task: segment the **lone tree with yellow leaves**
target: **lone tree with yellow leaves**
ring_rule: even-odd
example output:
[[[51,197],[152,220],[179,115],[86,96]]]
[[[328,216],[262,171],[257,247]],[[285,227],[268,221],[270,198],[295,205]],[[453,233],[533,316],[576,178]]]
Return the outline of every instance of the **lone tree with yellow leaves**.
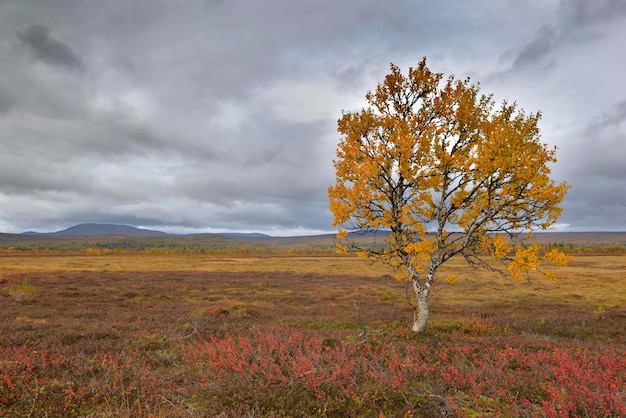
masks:
[[[565,265],[570,258],[555,250],[547,252],[538,245],[520,246],[518,239],[529,237],[533,230],[544,230],[556,222],[562,211],[560,205],[569,187],[565,182],[558,184],[550,177],[549,164],[556,161],[555,150],[540,142],[539,127],[540,113],[527,115],[513,103],[504,102],[497,107],[491,95],[480,94],[478,85],[471,84],[469,78],[462,81],[428,70],[425,57],[416,68],[409,68],[407,76],[395,65],[376,90],[367,92],[365,97],[369,106],[358,112],[344,112],[338,123],[338,130],[342,135],[335,160],[336,184],[329,188],[329,198],[341,249],[380,259],[397,269],[399,278],[412,284],[414,313],[413,332],[424,332],[429,319],[429,299],[438,268],[452,257],[460,255],[472,265],[507,271],[517,279],[531,270],[537,270],[552,278],[553,271],[541,268],[545,261],[557,266]],[[346,241],[348,231],[389,231],[384,246],[368,246]]]

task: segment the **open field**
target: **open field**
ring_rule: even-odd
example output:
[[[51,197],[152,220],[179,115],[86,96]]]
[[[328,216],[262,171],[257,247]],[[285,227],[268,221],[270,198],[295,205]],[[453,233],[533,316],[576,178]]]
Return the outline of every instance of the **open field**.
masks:
[[[440,272],[443,277],[452,271],[461,278],[456,284],[440,286],[432,300],[432,323],[426,334],[417,336],[408,331],[412,313],[405,299],[405,285],[390,278],[388,267],[353,257],[324,255],[176,254],[37,255],[17,252],[0,254],[0,324],[0,416],[180,417],[249,416],[442,416],[442,411],[451,416],[626,416],[626,255],[580,256],[559,272],[560,284],[534,277],[529,281],[508,280],[494,273],[471,269],[457,259]]]

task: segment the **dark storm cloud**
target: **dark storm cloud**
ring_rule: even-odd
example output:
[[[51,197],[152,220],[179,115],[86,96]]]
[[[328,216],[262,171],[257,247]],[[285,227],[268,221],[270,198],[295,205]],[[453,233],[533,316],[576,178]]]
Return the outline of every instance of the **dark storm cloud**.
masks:
[[[83,66],[79,57],[73,53],[72,49],[67,45],[51,36],[49,28],[42,25],[32,25],[23,32],[17,31],[17,36],[31,51],[36,58],[49,64],[65,67],[76,70],[81,70]]]

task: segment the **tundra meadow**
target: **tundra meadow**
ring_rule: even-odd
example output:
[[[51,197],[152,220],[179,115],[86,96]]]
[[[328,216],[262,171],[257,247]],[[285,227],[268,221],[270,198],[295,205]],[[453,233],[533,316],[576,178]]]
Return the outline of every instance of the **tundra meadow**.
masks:
[[[559,282],[535,276],[518,281],[487,270],[476,270],[456,259],[441,269],[443,275],[454,273],[459,279],[454,283],[440,282],[432,297],[432,316],[426,333],[411,332],[412,315],[405,284],[396,281],[388,267],[352,256],[335,254],[331,247],[298,245],[274,248],[243,244],[240,248],[195,247],[109,248],[100,242],[88,247],[2,247],[0,254],[0,324],[0,417],[251,417],[315,416],[324,417],[512,417],[626,417],[626,252],[622,245],[602,246],[574,241],[557,244],[576,258],[558,273]]]

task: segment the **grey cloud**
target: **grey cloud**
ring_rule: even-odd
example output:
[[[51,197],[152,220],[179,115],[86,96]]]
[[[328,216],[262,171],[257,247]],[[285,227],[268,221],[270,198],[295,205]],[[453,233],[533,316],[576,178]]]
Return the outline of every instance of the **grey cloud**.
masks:
[[[12,94],[3,89],[1,83],[0,85],[0,114],[5,113],[6,113],[12,108],[16,105],[16,101]]]
[[[626,18],[626,2],[619,0],[599,0],[595,1],[579,0],[561,0],[555,20],[544,26],[525,44],[519,48],[512,62],[512,70],[523,70],[533,65],[540,65],[544,70],[548,59],[548,66],[555,62],[555,51],[566,46],[580,43],[584,43],[607,36],[610,31],[609,27]],[[507,51],[500,57],[504,62],[511,51]]]
[[[573,185],[566,199],[563,221],[577,226],[590,228],[610,222],[612,228],[626,228],[626,168],[622,159],[626,152],[626,102],[621,102],[610,111],[591,120],[584,130],[578,136],[582,139],[561,151],[562,159],[566,164],[562,169],[568,182]]]
[[[40,68],[35,68],[29,65],[28,60],[12,55],[10,51],[4,51],[0,49],[0,59],[4,65],[0,74],[0,101],[6,101],[9,106],[7,109],[22,115],[26,114],[49,118],[56,120],[69,118],[74,119],[85,117],[85,97],[81,89],[81,85],[73,77]]]
[[[119,156],[146,155],[159,151],[166,151],[168,147],[172,147],[176,144],[171,144],[147,127],[134,120],[112,119],[112,115],[99,116],[75,121],[49,119],[35,115],[16,114],[7,116],[0,122],[0,135],[1,145],[7,155],[33,155],[34,159],[54,159],[67,161],[79,157],[98,156],[103,158]]]
[[[12,156],[9,158],[4,158],[0,159],[1,164],[0,173],[2,180],[2,193],[9,195],[18,194],[33,193],[39,191],[77,191],[86,190],[88,185],[88,180],[85,175],[85,172],[75,167],[67,168],[63,162],[42,164],[32,158],[23,157],[19,158]],[[23,169],[28,166],[27,170]]]
[[[523,47],[513,62],[513,67],[523,67],[528,65],[532,65],[540,61],[549,56],[550,53],[554,47],[555,41],[555,36],[552,30],[548,28],[544,28],[537,37]]]
[[[206,228],[240,230],[329,230],[332,220],[328,209],[327,188],[335,180],[332,162],[339,137],[335,126],[342,110],[362,107],[364,93],[383,78],[391,61],[405,68],[427,55],[434,70],[485,80],[479,74],[491,74],[506,66],[512,68],[490,92],[517,101],[527,110],[544,109],[547,142],[554,141],[550,134],[566,126],[577,149],[559,154],[558,172],[575,185],[565,214],[583,214],[585,195],[593,193],[597,210],[613,214],[621,202],[606,195],[620,189],[616,182],[592,189],[594,181],[618,170],[617,159],[606,155],[609,146],[621,153],[622,107],[603,113],[608,103],[615,102],[614,89],[592,85],[600,72],[615,85],[623,85],[618,58],[602,68],[602,58],[581,66],[590,44],[574,42],[575,25],[590,29],[583,37],[591,40],[591,31],[605,35],[594,38],[600,47],[617,34],[621,5],[609,0],[601,0],[599,6],[586,6],[581,2],[563,2],[561,6],[512,2],[442,2],[365,0],[359,3],[316,0],[307,2],[216,0],[110,0],[102,2],[0,0],[0,224],[15,228],[52,230],[85,221],[159,225],[173,232],[178,226],[189,232]],[[589,107],[604,115],[590,121]],[[498,64],[496,59],[507,50],[506,60]],[[573,119],[582,126],[571,127]]]
[[[74,54],[71,48],[67,45],[51,36],[49,28],[42,25],[32,25],[23,32],[17,31],[17,35],[24,45],[28,46],[36,58],[49,64],[64,67],[75,70],[82,70],[83,66],[80,58]]]
[[[35,116],[13,113],[0,119],[0,194],[25,196],[46,191],[60,193],[79,193],[84,200],[99,202],[106,200],[121,202],[142,199],[141,194],[151,192],[157,194],[163,191],[163,187],[150,172],[144,161],[158,162],[162,159],[173,158],[177,152],[175,143],[169,143],[150,130],[134,121],[115,118],[111,115],[103,115],[78,121],[52,120]]]
[[[608,179],[613,179],[626,180],[626,168],[624,164],[623,156],[626,155],[626,101],[618,104],[612,112],[602,116],[596,121],[592,121],[586,130],[585,152],[578,151],[579,160],[584,172],[594,175],[604,176]],[[624,183],[622,196],[626,196],[626,183]]]
[[[94,29],[99,33],[106,33],[106,37],[93,45],[86,54],[98,55],[98,60],[115,65],[138,85],[161,83],[163,99],[175,104],[184,103],[187,97],[200,94],[209,98],[206,102],[217,101],[222,97],[244,99],[273,80],[287,75],[317,72],[343,66],[351,61],[360,62],[365,55],[373,59],[391,43],[404,41],[411,34],[405,32],[406,10],[416,13],[412,8],[395,10],[390,6],[371,0],[364,2],[357,8],[348,3],[325,0],[314,2],[286,2],[273,1],[243,3],[234,1],[223,2],[216,7],[203,7],[207,2],[188,1],[185,7],[162,1],[154,1],[150,11],[140,2],[109,2],[94,7],[111,19],[101,19],[94,23]],[[380,44],[378,48],[362,49],[360,36]],[[165,66],[177,66],[177,71],[160,71]],[[341,59],[334,58],[334,51],[341,51]],[[103,47],[103,43],[116,45],[115,49]],[[386,32],[386,36],[375,35],[381,29]],[[114,19],[115,31],[108,29]],[[203,85],[203,90],[198,92],[197,85]]]
[[[626,125],[626,100],[616,104],[614,111],[607,114],[603,115],[597,120],[591,122],[586,131],[588,136],[596,136],[600,132],[611,128],[618,127],[623,124]],[[626,128],[622,134],[626,135]]]
[[[581,0],[568,0],[560,2],[560,12],[565,30],[570,31],[580,30],[582,27],[586,27],[597,24],[601,24],[617,20],[626,16],[626,2],[619,0],[597,0],[593,1]]]
[[[564,211],[561,221],[569,224],[578,229],[585,229],[626,230],[626,189],[623,179],[611,179],[604,176],[587,176],[573,179],[575,183],[563,205]]]
[[[208,10],[216,9],[220,7],[225,1],[226,0],[205,0],[205,9]]]
[[[80,194],[72,192],[44,191],[36,191],[28,195],[6,195],[0,192],[0,214],[2,218],[21,230],[32,229],[38,229],[44,231],[54,231],[69,226],[67,220],[79,219],[84,213],[93,213],[92,209],[96,209],[93,201],[83,198]]]
[[[293,199],[302,200],[321,199],[326,200],[326,188],[332,180],[332,167],[329,159],[325,160],[328,153],[328,143],[323,136],[328,126],[324,121],[316,121],[308,123],[289,123],[271,119],[262,124],[253,120],[244,126],[245,131],[232,136],[242,139],[230,149],[225,150],[221,157],[211,163],[211,174],[199,176],[193,174],[201,171],[205,161],[200,159],[192,165],[188,164],[175,173],[177,182],[176,189],[188,197],[203,200],[211,200],[227,206],[235,201],[246,200],[264,202],[271,202],[277,199]]]

